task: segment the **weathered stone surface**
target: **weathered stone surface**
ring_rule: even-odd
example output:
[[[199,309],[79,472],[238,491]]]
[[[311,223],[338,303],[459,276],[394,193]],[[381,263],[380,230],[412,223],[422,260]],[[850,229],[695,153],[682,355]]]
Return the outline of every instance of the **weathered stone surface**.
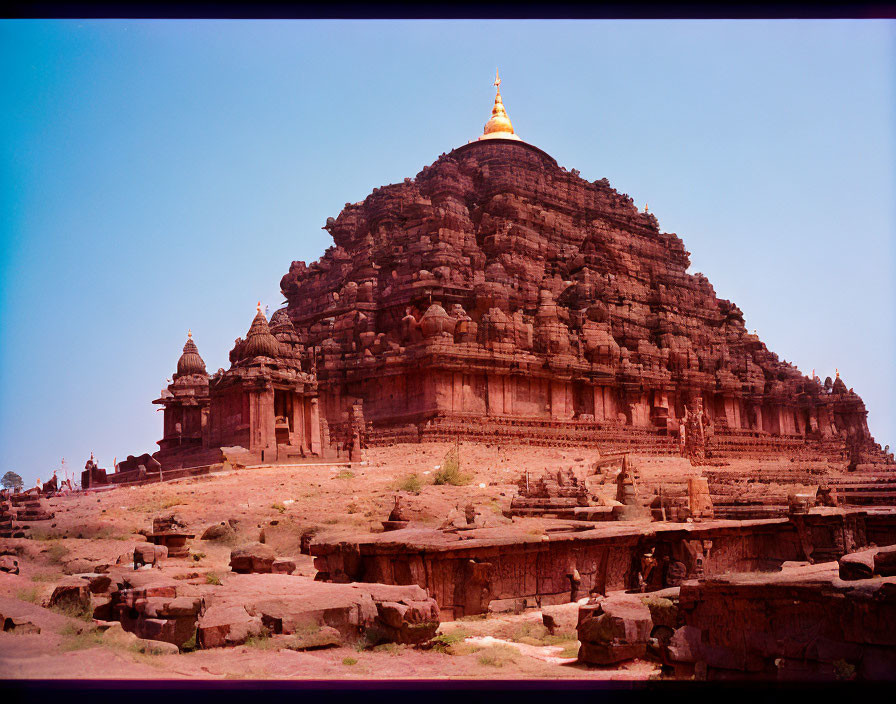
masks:
[[[874,558],[874,574],[882,576],[896,576],[896,546],[890,546],[885,548],[878,548]]]
[[[212,604],[205,609],[198,619],[197,644],[202,648],[211,648],[238,645],[244,642],[250,637],[266,633],[261,617],[250,615],[243,606],[232,602],[223,604]]]
[[[163,641],[179,647],[196,635],[196,625],[201,602],[198,594],[192,593],[196,588],[160,575],[157,571],[125,571],[110,572],[111,585],[108,594],[94,598],[94,618],[119,621],[124,630],[141,638],[156,641]]]
[[[259,543],[254,543],[234,549],[231,553],[230,568],[236,573],[271,573],[276,557],[275,552],[269,546]]]
[[[839,578],[836,562],[787,569],[778,573],[732,575],[685,583],[681,588],[680,607],[685,623],[670,640],[667,653],[668,661],[676,665],[706,663],[710,678],[745,673],[768,678],[833,678],[836,668],[856,670],[861,678],[878,676],[882,654],[896,652],[896,577],[876,578],[845,582]]]
[[[205,529],[200,538],[202,540],[220,540],[229,538],[235,535],[233,528],[228,524],[224,522],[212,525]]]
[[[338,582],[368,581],[383,583],[393,581],[412,582],[426,589],[437,601],[446,620],[511,605],[521,600],[548,605],[571,602],[571,574],[579,573],[578,596],[636,588],[641,580],[650,592],[688,580],[725,574],[774,569],[786,562],[806,559],[807,554],[833,561],[852,546],[867,544],[866,536],[877,536],[878,542],[894,539],[892,518],[885,514],[871,514],[858,509],[818,509],[818,513],[787,519],[741,521],[715,520],[685,524],[655,523],[595,523],[590,530],[579,524],[542,536],[518,526],[451,532],[419,528],[376,534],[365,534],[317,541],[310,546],[319,580]],[[652,551],[652,570],[644,557]]]
[[[232,577],[225,584],[204,598],[204,605],[199,618],[197,641],[204,647],[217,647],[244,642],[247,637],[263,633],[304,636],[324,627],[335,629],[343,640],[355,641],[364,636],[368,643],[387,642],[417,643],[430,639],[438,628],[439,618],[438,608],[420,587],[370,584],[328,584],[301,577],[278,574],[245,574]]]
[[[592,664],[605,665],[645,656],[653,625],[650,611],[636,595],[613,595],[601,599],[596,603],[582,606],[579,613],[578,635],[581,645],[578,656],[580,661]]]
[[[543,624],[548,630],[551,635],[561,631],[571,631],[577,629],[578,621],[579,606],[576,602],[562,605],[546,606],[542,607],[542,618]]]
[[[39,634],[41,631],[40,627],[27,619],[19,617],[8,617],[2,620],[2,631],[9,632],[19,635],[24,634]]]
[[[47,604],[51,607],[59,607],[77,609],[89,609],[92,605],[89,585],[86,581],[78,579],[71,579],[56,586]]]
[[[19,569],[18,560],[14,557],[7,555],[0,556],[0,571],[12,574],[19,574]]]
[[[874,561],[877,548],[870,549],[848,554],[843,556],[839,560],[839,575],[842,580],[852,580],[867,579],[872,577],[874,573]]]
[[[0,596],[0,624],[4,624],[9,620],[11,628],[17,623],[21,623],[23,628],[31,628],[24,625],[26,623],[31,623],[43,632],[54,632],[58,633],[65,629],[70,629],[77,633],[89,626],[84,620],[63,615],[57,611],[13,598]]]
[[[71,575],[75,575],[94,572],[94,565],[92,561],[81,558],[76,558],[63,563],[63,573]]]
[[[145,565],[155,566],[168,557],[168,548],[163,545],[155,545],[151,543],[137,545],[134,550],[133,559],[135,567]]]
[[[292,574],[296,568],[296,561],[285,558],[276,558],[271,565],[271,572],[278,574]]]
[[[103,629],[102,640],[112,645],[134,648],[146,653],[162,655],[167,654],[178,654],[180,651],[177,645],[168,642],[139,637],[133,633],[124,630],[120,623],[114,623]]]

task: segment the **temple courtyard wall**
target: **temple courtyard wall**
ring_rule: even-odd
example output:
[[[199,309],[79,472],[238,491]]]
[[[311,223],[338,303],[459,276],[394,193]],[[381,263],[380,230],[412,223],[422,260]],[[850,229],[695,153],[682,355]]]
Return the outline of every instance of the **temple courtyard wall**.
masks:
[[[665,556],[684,564],[690,577],[701,569],[706,577],[738,572],[777,572],[785,562],[829,561],[872,543],[879,545],[896,544],[896,510],[822,509],[803,516],[749,521],[712,521],[691,524],[619,523],[558,534],[514,534],[502,529],[483,529],[462,535],[416,529],[311,544],[319,579],[341,582],[353,581],[420,585],[435,598],[446,619],[504,609],[571,602],[571,575],[578,574],[578,596],[632,588],[637,576],[640,555],[652,549],[660,564]]]

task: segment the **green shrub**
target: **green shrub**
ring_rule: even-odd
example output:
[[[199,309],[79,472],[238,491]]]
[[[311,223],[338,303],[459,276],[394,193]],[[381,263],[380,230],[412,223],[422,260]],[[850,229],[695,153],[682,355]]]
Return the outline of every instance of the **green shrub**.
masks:
[[[210,572],[206,574],[206,584],[219,586],[223,584],[218,574],[214,572]]]
[[[429,643],[434,651],[439,652],[448,653],[451,647],[464,641],[468,634],[462,630],[458,630],[451,633],[444,634],[440,634],[432,638]]]
[[[52,609],[65,616],[90,622],[93,622],[93,610],[88,604],[78,603],[69,603],[56,604]]]
[[[40,604],[40,596],[41,592],[39,588],[35,586],[31,586],[33,587],[20,589],[16,593],[16,598],[20,600],[36,604]]]
[[[402,652],[405,647],[400,644],[392,642],[380,644],[371,649],[375,652],[385,652],[391,655],[395,656]]]
[[[842,659],[832,662],[835,672],[835,676],[837,680],[851,680],[855,678],[856,670],[855,666]]]
[[[548,634],[547,628],[543,625],[539,623],[523,623],[517,627],[511,636],[510,640],[517,642],[522,642],[530,645],[543,646],[543,640]]]
[[[411,474],[398,482],[396,486],[397,490],[418,494],[422,487],[422,482],[417,474]]]
[[[47,550],[46,553],[49,561],[53,564],[61,564],[63,560],[70,552],[66,546],[58,542],[54,542]]]
[[[279,643],[271,638],[269,633],[265,633],[257,636],[251,636],[245,641],[244,645],[263,650],[279,649],[280,647]]]
[[[347,480],[355,477],[355,474],[351,470],[343,469],[336,474],[335,477],[337,479]]]
[[[277,511],[281,514],[285,513],[286,509],[287,508],[283,505],[278,503],[271,504],[271,508]]]
[[[579,645],[578,640],[564,647],[564,649],[556,656],[562,658],[577,658],[579,651]]]
[[[434,480],[434,485],[447,485],[460,486],[469,484],[471,480],[470,476],[461,472],[458,461],[449,459],[445,461],[435,475]]]
[[[342,661],[343,666],[344,665],[351,666],[357,664],[358,660],[352,657],[345,657]]]
[[[79,650],[109,645],[103,639],[100,633],[94,630],[77,631],[73,629],[63,629],[63,639],[60,647],[62,651],[66,651]]]

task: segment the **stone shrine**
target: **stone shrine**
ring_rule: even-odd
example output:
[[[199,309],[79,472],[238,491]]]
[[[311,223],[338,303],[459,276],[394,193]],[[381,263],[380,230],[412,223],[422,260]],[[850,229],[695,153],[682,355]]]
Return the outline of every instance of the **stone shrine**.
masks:
[[[155,457],[165,469],[203,465],[222,460],[224,448],[236,448],[243,460],[263,463],[301,461],[312,458],[332,456],[326,425],[318,410],[317,384],[313,368],[314,360],[304,350],[285,310],[274,313],[270,325],[259,305],[245,340],[238,338],[230,354],[231,367],[209,376],[190,332],[171,383],[153,403],[164,406],[164,434]]]

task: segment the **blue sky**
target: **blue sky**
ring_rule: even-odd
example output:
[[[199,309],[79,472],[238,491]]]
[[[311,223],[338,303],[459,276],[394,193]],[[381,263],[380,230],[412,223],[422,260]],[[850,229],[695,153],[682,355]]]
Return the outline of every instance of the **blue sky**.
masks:
[[[3,21],[0,36],[0,471],[16,470],[29,482],[49,476],[62,458],[79,471],[92,450],[105,467],[115,458],[157,449],[162,417],[151,403],[172,373],[189,327],[211,372],[225,365],[234,339],[247,331],[259,299],[274,310],[280,305],[279,281],[293,260],[313,261],[331,244],[323,222],[379,185],[398,182],[479,134],[492,106],[494,67],[501,67],[503,101],[519,135],[590,180],[604,178],[656,214],[663,229],[679,234],[692,254],[692,271],[706,274],[720,297],[733,299],[770,348],[805,372],[833,376],[835,367],[866,401],[871,429],[880,444],[896,445],[896,142],[896,24],[892,21]]]

